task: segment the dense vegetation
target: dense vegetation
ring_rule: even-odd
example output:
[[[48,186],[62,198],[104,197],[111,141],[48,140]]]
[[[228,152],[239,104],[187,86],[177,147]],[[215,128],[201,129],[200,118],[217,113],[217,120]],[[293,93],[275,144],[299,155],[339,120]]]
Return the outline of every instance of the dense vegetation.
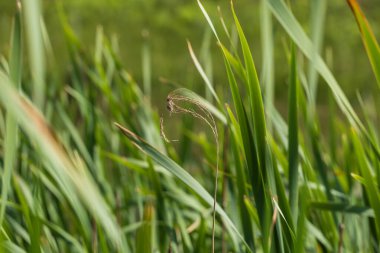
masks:
[[[221,7],[224,16],[209,16],[208,11],[217,7],[194,2],[208,27],[203,43],[208,44],[217,43],[217,52],[224,65],[214,66],[207,45],[198,53],[188,41],[189,58],[194,65],[193,79],[199,78],[203,82],[202,97],[184,85],[163,78],[160,82],[171,90],[167,96],[157,95],[152,79],[149,43],[142,43],[142,82],[140,86],[123,66],[117,39],[107,37],[101,27],[97,30],[93,47],[81,41],[70,24],[68,16],[60,2],[54,3],[68,50],[68,63],[62,66],[60,54],[51,41],[37,0],[17,1],[8,50],[0,65],[0,157],[1,179],[0,224],[0,248],[6,252],[380,252],[380,163],[378,93],[380,85],[380,49],[370,25],[355,0],[348,0],[345,7],[356,20],[366,58],[374,92],[370,96],[357,93],[358,106],[353,107],[329,66],[333,66],[333,53],[322,54],[326,1],[313,1],[310,39],[288,5],[283,0],[262,0],[260,7],[260,33],[262,42],[260,76],[256,68],[255,54],[233,5]],[[286,103],[275,103],[276,71],[286,72]],[[286,35],[282,40],[282,64],[278,65],[273,52],[275,47],[274,26],[282,27]],[[330,105],[321,111],[317,107],[318,85],[323,85],[324,96]],[[218,76],[224,86],[216,86],[212,77],[215,70],[222,71]],[[158,101],[167,111],[155,109],[151,100]],[[318,112],[324,115],[321,121]]]

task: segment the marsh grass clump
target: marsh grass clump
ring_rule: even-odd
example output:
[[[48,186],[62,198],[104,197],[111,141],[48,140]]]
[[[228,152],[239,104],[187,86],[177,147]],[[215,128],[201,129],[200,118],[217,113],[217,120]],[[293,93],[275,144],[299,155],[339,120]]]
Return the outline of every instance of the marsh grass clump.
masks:
[[[208,126],[202,131],[213,132],[209,139],[194,133],[200,129],[184,121],[175,126],[185,136],[177,150],[164,143],[176,141],[165,135],[164,118],[158,116],[153,101],[146,103],[151,94],[150,50],[147,43],[143,50],[145,93],[122,66],[116,40],[106,37],[107,28],[97,30],[94,52],[76,36],[61,5],[57,9],[69,52],[68,69],[61,73],[54,64],[43,64],[45,55],[54,55],[55,44],[49,45],[49,31],[45,28],[37,0],[21,0],[22,8],[17,8],[10,40],[9,55],[0,56],[0,163],[1,188],[0,215],[0,252],[119,252],[134,253],[171,252],[175,253],[244,252],[282,253],[323,252],[379,252],[380,224],[380,174],[379,93],[371,94],[372,103],[360,98],[360,108],[353,106],[315,45],[321,37],[326,0],[312,1],[320,8],[313,8],[311,34],[320,33],[311,39],[284,0],[263,0],[261,29],[263,33],[263,75],[257,73],[250,45],[232,5],[233,29],[229,30],[230,22],[221,18],[223,29],[214,26],[200,0],[199,6],[210,28],[205,44],[212,43],[212,33],[218,43],[225,64],[224,87],[215,88],[211,65],[219,62],[204,61],[188,42],[190,55],[205,87],[204,98],[185,88],[176,89],[168,94],[166,101],[169,115],[188,115],[186,120],[204,122]],[[275,18],[284,29],[282,35],[293,41],[283,48],[290,59],[286,69],[289,76],[288,118],[284,119],[274,100],[275,76],[274,53],[274,31],[271,20]],[[367,19],[355,0],[348,0],[347,8],[352,8],[369,59],[368,68],[372,67],[376,79],[380,80],[380,47]],[[332,105],[325,112],[329,121],[328,137],[322,129],[316,107],[316,75],[324,79]],[[194,144],[208,163],[192,158],[192,165],[214,168],[189,172],[184,167]],[[222,182],[218,188],[219,155],[223,169]],[[363,110],[363,120],[355,112]],[[217,203],[217,196],[221,196],[222,206]],[[224,29],[227,36],[216,34]],[[231,94],[215,92],[223,89]],[[23,56],[29,51],[29,59]],[[214,187],[213,195],[208,189]],[[209,56],[211,52],[199,54]],[[46,79],[51,85],[44,85]],[[339,107],[341,114],[335,112]]]

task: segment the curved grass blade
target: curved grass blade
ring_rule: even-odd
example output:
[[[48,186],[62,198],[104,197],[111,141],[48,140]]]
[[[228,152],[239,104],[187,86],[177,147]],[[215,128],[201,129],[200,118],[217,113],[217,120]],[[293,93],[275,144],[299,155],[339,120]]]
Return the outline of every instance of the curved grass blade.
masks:
[[[334,95],[338,105],[349,121],[352,125],[361,130],[366,131],[362,123],[357,115],[353,109],[349,101],[333,75],[323,60],[315,50],[311,41],[306,34],[300,24],[296,19],[292,13],[282,0],[268,0],[267,2],[271,8],[272,11],[275,16],[300,50],[304,53],[307,58],[312,61],[314,59],[315,68],[325,80]]]
[[[271,178],[268,173],[268,169],[273,169],[266,165],[267,159],[267,147],[266,138],[267,134],[264,109],[261,90],[254,61],[246,38],[240,23],[236,15],[232,2],[231,3],[231,7],[233,16],[241,45],[245,66],[247,80],[245,84],[249,94],[250,110],[253,122],[252,130],[253,136],[251,136],[255,143],[255,152],[247,156],[256,156],[258,165],[257,167],[251,167],[248,169],[253,170],[258,169],[258,176],[254,176],[258,182],[251,183],[253,187],[257,188],[255,197],[256,203],[261,203],[262,208],[258,208],[259,214],[262,224],[263,246],[263,252],[269,252],[269,242],[271,207],[272,202],[267,193],[265,187],[270,179]]]
[[[311,41],[306,34],[300,24],[286,5],[283,0],[268,0],[267,2],[271,8],[272,11],[285,30],[299,48],[310,61],[313,61],[315,69],[316,69],[326,82],[330,88],[339,107],[350,123],[353,126],[361,131],[370,142],[373,150],[378,158],[380,159],[380,151],[375,144],[375,142],[368,132],[364,125],[354,110],[349,101],[325,62],[315,50]]]
[[[249,97],[251,104],[251,112],[253,116],[254,122],[254,130],[255,134],[256,144],[261,171],[265,170],[265,163],[266,141],[266,129],[264,109],[262,98],[261,90],[256,70],[250,49],[247,41],[239,21],[232,5],[232,11],[238,33],[240,40],[246,68],[248,82],[247,84],[249,93]]]
[[[150,145],[144,140],[129,130],[117,123],[115,124],[129,140],[133,142],[137,147],[149,156],[158,164],[165,168],[173,174],[178,178],[197,194],[211,207],[213,206],[214,200],[212,196],[208,193],[200,183],[196,180],[186,171],[170,158],[164,155]],[[216,204],[215,210],[221,217],[227,226],[233,229],[236,234],[247,247],[247,251],[252,252],[252,251],[232,221],[225,212],[220,206],[219,204]]]
[[[365,16],[356,0],[347,0],[347,4],[348,3],[355,17],[360,30],[361,35],[363,43],[367,53],[369,59],[379,87],[380,89],[380,49],[379,45],[371,28]]]

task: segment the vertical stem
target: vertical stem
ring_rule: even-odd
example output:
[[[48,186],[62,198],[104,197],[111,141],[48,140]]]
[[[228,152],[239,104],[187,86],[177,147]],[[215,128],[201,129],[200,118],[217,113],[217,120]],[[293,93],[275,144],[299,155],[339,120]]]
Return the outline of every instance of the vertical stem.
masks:
[[[45,82],[44,78],[45,74],[45,59],[43,41],[42,37],[41,22],[42,18],[41,11],[41,7],[40,0],[22,0],[25,25],[27,33],[28,42],[29,62],[31,74],[33,82],[33,101],[41,111],[43,108],[45,97]]]

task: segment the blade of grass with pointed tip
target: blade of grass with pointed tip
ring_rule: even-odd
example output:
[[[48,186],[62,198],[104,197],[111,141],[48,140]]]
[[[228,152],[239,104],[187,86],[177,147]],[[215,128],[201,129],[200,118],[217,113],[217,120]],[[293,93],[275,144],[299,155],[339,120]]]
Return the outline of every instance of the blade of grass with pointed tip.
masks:
[[[248,43],[236,14],[232,4],[232,11],[235,22],[236,27],[239,35],[242,50],[244,58],[246,71],[247,75],[248,83],[246,84],[249,92],[249,97],[251,105],[251,110],[253,121],[256,144],[257,151],[257,155],[259,160],[259,164],[261,172],[263,173],[265,169],[266,136],[266,128],[263,104],[261,90],[256,70],[250,49]]]
[[[225,57],[225,62],[228,79],[230,88],[233,98],[234,105],[237,112],[238,119],[241,132],[241,136],[243,141],[243,147],[245,154],[245,159],[249,168],[248,173],[253,189],[254,194],[256,202],[258,206],[258,211],[263,222],[263,214],[264,210],[265,200],[262,184],[262,178],[259,169],[258,161],[253,135],[251,131],[251,126],[248,119],[243,103],[241,96],[240,96],[236,80],[232,72],[231,65]]]
[[[229,63],[231,65],[231,69],[234,70],[238,78],[240,78],[240,80],[245,81],[247,80],[247,77],[244,69],[239,59],[232,54],[223,44],[219,43],[219,45],[223,53],[225,58]]]
[[[287,6],[285,4],[283,0],[269,0],[267,1],[274,15],[298,47],[305,55],[311,61],[315,55],[318,55],[315,60],[315,67],[322,77],[323,77],[330,88],[341,110],[347,118],[352,125],[358,128],[363,131],[366,131],[362,123],[357,115],[353,109],[349,101],[333,75],[323,60],[315,50],[311,41],[306,34],[301,26]]]
[[[6,208],[6,203],[10,189],[11,185],[11,180],[12,172],[16,162],[17,143],[18,133],[18,129],[17,124],[13,116],[9,113],[7,113],[6,118],[6,125],[4,145],[4,173],[2,177],[2,181],[1,196],[2,203],[0,209],[0,227],[2,227],[5,212]],[[20,8],[18,8],[14,20],[11,41],[11,50],[9,67],[10,69],[10,75],[14,85],[19,88],[21,84],[22,66],[22,39],[21,12]]]
[[[361,35],[362,39],[364,45],[369,59],[374,73],[379,87],[380,89],[380,49],[379,45],[371,28],[365,16],[356,0],[347,0],[347,4],[348,3],[355,17],[360,30]]]
[[[132,132],[120,125],[116,123],[115,124],[129,140],[133,142],[136,146],[149,156],[157,163],[165,168],[173,174],[178,178],[197,194],[212,208],[214,202],[213,198],[204,188],[198,181],[194,179],[191,175],[172,160],[158,151],[146,142],[141,138]],[[219,204],[216,204],[216,211],[221,217],[225,223],[233,229],[237,236],[241,239],[244,244],[248,247],[248,245],[232,221],[225,212],[220,206]],[[252,252],[252,250],[248,248],[249,251]]]

